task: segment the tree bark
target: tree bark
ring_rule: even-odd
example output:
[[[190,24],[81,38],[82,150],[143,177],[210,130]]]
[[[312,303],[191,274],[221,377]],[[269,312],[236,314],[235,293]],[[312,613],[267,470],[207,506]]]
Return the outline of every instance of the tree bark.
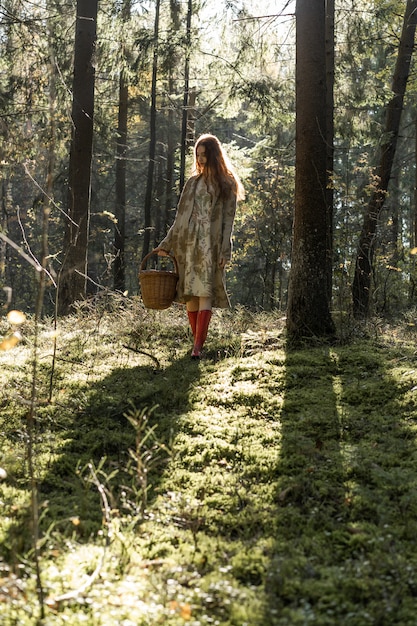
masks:
[[[414,300],[416,288],[416,275],[417,237],[417,117],[416,115],[415,124],[415,136],[414,157],[415,163],[416,161],[414,184],[414,208],[412,218],[412,224],[413,226],[411,236],[411,246],[412,261],[411,265],[412,269],[410,275],[409,301],[411,304]]]
[[[1,230],[6,233],[8,229],[7,224],[8,219],[6,202],[7,188],[7,182],[5,177],[2,177],[0,184],[0,211],[1,209],[0,226]],[[0,239],[0,286],[3,290],[5,287],[6,267],[7,251],[7,244],[4,240]]]
[[[116,223],[114,235],[114,241],[115,255],[113,273],[114,271],[114,290],[125,291],[125,230],[126,208],[126,170],[127,136],[128,96],[128,84],[125,77],[125,72],[122,70],[119,80],[119,102],[118,125],[118,133],[116,151],[116,178],[115,182],[116,192],[115,213]]]
[[[93,62],[95,49],[98,0],[77,0],[77,11],[74,54],[73,92],[72,115],[72,139],[69,166],[68,195],[68,213],[64,238],[64,258],[60,274],[58,300],[58,310],[60,314],[68,313],[73,303],[86,296],[88,242],[93,132],[95,73]]]
[[[37,301],[35,313],[37,319],[41,318],[44,302],[44,296],[46,285],[46,273],[49,266],[49,226],[54,185],[54,175],[56,156],[56,70],[55,54],[51,42],[51,28],[48,24],[48,33],[50,53],[49,64],[49,117],[50,137],[48,149],[48,159],[47,174],[45,188],[45,192],[42,199],[42,231],[41,240],[40,261],[42,269],[40,273],[38,288]]]
[[[326,173],[327,177],[326,184],[326,198],[328,229],[327,250],[327,284],[329,301],[331,304],[332,299],[333,249],[333,223],[334,183],[333,179],[334,169],[334,89],[335,57],[334,34],[335,10],[335,0],[326,0],[326,105],[326,134],[327,156]]]
[[[379,166],[377,170],[378,185],[372,194],[365,215],[356,255],[354,279],[352,285],[353,313],[356,318],[366,318],[369,314],[373,264],[378,221],[386,198],[399,134],[401,116],[413,50],[417,19],[417,0],[407,0],[402,31],[394,73],[392,86],[393,96],[387,106],[385,128],[381,149]]]
[[[415,145],[414,158],[416,163],[415,172],[415,177],[414,198],[414,221],[413,238],[413,242],[412,246],[413,248],[417,246],[417,117],[416,115],[415,126]]]
[[[160,0],[156,0],[155,18],[154,27],[154,47],[152,77],[151,98],[150,123],[150,131],[149,154],[147,180],[145,195],[144,216],[144,238],[142,254],[142,259],[148,254],[149,250],[151,234],[151,212],[154,172],[155,164],[156,142],[156,90],[157,80],[158,58],[159,23],[160,7]]]
[[[287,315],[287,329],[290,337],[297,339],[314,336],[327,336],[334,333],[334,326],[330,315],[328,287],[328,214],[326,200],[326,177],[327,157],[326,132],[326,67],[325,24],[325,0],[297,0],[296,9],[296,154],[295,209],[293,232],[293,243]]]
[[[125,291],[125,231],[126,209],[126,163],[128,131],[128,83],[125,68],[122,67],[119,78],[119,96],[118,119],[117,141],[116,150],[116,177],[115,184],[116,188],[115,211],[116,224],[115,228],[114,237],[115,258],[113,270],[114,282],[114,290]],[[122,18],[123,24],[127,24],[130,17],[130,0],[124,0],[122,11]],[[125,50],[122,48],[122,59],[126,63],[126,57]]]
[[[192,0],[188,0],[188,5],[186,27],[186,49],[184,73],[184,88],[182,114],[181,143],[180,166],[180,191],[182,190],[185,180],[185,167],[187,148],[188,111],[189,101],[189,84],[190,62],[191,36],[192,5],[193,6]]]
[[[174,213],[173,209],[177,203],[174,191],[174,177],[175,151],[178,145],[178,137],[175,131],[176,127],[175,118],[175,110],[171,103],[168,110],[167,142],[166,147],[166,163],[165,186],[165,202],[163,230],[166,232],[172,224]],[[179,0],[170,0],[171,36],[180,30],[181,24],[181,6]],[[175,74],[174,72],[178,65],[177,50],[173,49],[168,69],[168,94],[175,94]]]
[[[175,119],[173,106],[169,106],[168,115],[167,142],[166,155],[165,193],[165,200],[164,221],[163,228],[165,233],[171,225],[172,221],[171,215],[173,211],[172,210],[176,203],[174,200],[174,153],[177,146],[176,141],[178,137],[174,138]],[[170,94],[174,93],[174,83],[172,69],[171,67],[169,70],[169,92]]]

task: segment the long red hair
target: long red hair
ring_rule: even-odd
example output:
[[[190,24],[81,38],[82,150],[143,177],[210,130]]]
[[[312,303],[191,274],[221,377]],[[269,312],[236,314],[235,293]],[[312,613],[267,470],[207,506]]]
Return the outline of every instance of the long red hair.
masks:
[[[193,173],[198,175],[203,173],[206,178],[211,181],[219,187],[221,197],[226,198],[231,191],[235,194],[238,200],[244,199],[244,190],[241,182],[230,161],[216,136],[209,134],[204,134],[199,137],[194,147],[194,154]],[[205,151],[206,163],[203,168],[198,162],[197,155],[197,148],[204,145]]]

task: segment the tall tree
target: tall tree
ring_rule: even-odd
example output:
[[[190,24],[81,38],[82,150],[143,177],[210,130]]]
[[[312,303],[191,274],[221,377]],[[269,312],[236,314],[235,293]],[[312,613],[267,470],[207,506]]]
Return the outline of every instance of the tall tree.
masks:
[[[7,229],[7,208],[6,204],[7,190],[7,182],[4,176],[3,176],[0,182],[0,210],[1,214],[0,219],[0,230],[6,233]],[[6,268],[7,250],[7,246],[6,241],[0,239],[0,289],[4,289],[5,285]]]
[[[293,233],[293,243],[287,317],[287,328],[290,336],[295,339],[312,336],[325,336],[334,333],[334,326],[330,315],[328,284],[328,216],[326,202],[326,175],[327,157],[326,134],[326,57],[325,34],[325,0],[297,0],[296,7],[296,154],[295,209]]]
[[[166,143],[166,162],[165,185],[165,193],[164,230],[171,225],[171,215],[173,206],[175,206],[174,195],[174,155],[177,144],[177,140],[175,120],[175,112],[174,107],[171,103],[168,109],[167,142]],[[174,39],[174,33],[180,32],[181,21],[180,4],[178,0],[170,0],[170,7],[171,31],[169,35],[170,44]],[[170,62],[167,67],[168,81],[168,95],[175,94],[175,82],[174,69],[178,64],[178,55],[175,43],[170,49]]]
[[[64,257],[60,273],[58,299],[58,309],[61,314],[67,314],[74,302],[86,296],[88,242],[93,131],[95,76],[93,58],[96,44],[98,0],[77,0],[74,54],[74,63],[72,103],[72,138],[69,164],[68,187],[68,211],[64,241]]]
[[[185,180],[185,167],[187,147],[187,136],[188,118],[189,96],[190,98],[189,89],[190,61],[191,45],[191,25],[193,6],[192,0],[188,0],[188,4],[186,26],[186,33],[185,44],[186,48],[185,53],[184,78],[183,106],[182,111],[181,145],[180,168],[180,191],[183,188]]]
[[[335,69],[335,34],[334,30],[335,16],[335,0],[326,0],[326,131],[327,161],[326,170],[327,174],[326,191],[326,197],[328,228],[327,254],[328,256],[327,265],[328,277],[327,275],[328,296],[331,303],[332,293],[333,240],[333,227],[334,213],[333,209],[334,197],[333,187],[334,185],[334,85]]]
[[[116,221],[114,237],[115,258],[113,267],[114,279],[114,289],[124,291],[125,289],[125,232],[126,210],[126,165],[128,130],[128,83],[127,74],[125,42],[121,43],[121,63],[122,65],[119,76],[119,95],[118,118],[117,140],[116,147],[116,184],[115,215]],[[124,0],[122,8],[122,25],[123,31],[130,18],[131,8],[131,0]]]
[[[412,260],[411,264],[412,270],[410,273],[410,280],[409,297],[410,301],[414,301],[417,286],[416,283],[416,270],[417,262],[416,264],[417,246],[417,165],[414,174],[414,209],[412,218],[411,243],[411,252]],[[415,126],[414,160],[417,164],[417,114],[414,122]]]
[[[48,36],[50,41],[49,50],[50,55],[49,70],[49,117],[50,135],[48,148],[47,169],[47,173],[45,187],[45,192],[42,199],[42,228],[40,252],[40,261],[42,268],[39,281],[37,303],[35,311],[36,315],[39,319],[43,311],[44,299],[44,295],[46,284],[46,271],[49,266],[49,231],[51,211],[53,200],[53,189],[56,154],[56,61],[54,51],[52,44],[52,25],[48,22]]]
[[[392,84],[393,95],[387,106],[384,133],[380,153],[380,159],[377,171],[377,182],[368,204],[364,219],[356,256],[354,278],[352,286],[353,306],[354,316],[358,318],[366,317],[369,313],[372,276],[378,220],[384,205],[387,193],[395,155],[407,82],[409,75],[417,22],[417,0],[407,0],[402,30]]]
[[[158,69],[159,31],[160,0],[156,0],[154,28],[154,47],[152,73],[151,96],[150,121],[150,134],[147,179],[145,196],[144,211],[144,237],[142,255],[143,259],[149,251],[151,231],[151,214],[152,196],[154,180],[155,159],[156,151],[156,117],[157,113],[156,104],[157,73]]]
[[[413,233],[412,239],[414,248],[417,246],[417,167],[416,165],[415,172],[414,200]],[[414,158],[417,164],[417,113],[416,111],[415,128],[415,139],[414,154]]]

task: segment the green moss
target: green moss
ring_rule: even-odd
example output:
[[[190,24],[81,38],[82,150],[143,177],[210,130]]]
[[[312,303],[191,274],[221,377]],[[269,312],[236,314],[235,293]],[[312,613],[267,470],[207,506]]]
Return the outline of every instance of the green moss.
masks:
[[[84,310],[78,318],[60,321],[57,367],[51,372],[52,362],[43,358],[37,385],[34,457],[40,507],[40,562],[46,594],[51,598],[45,623],[119,624],[178,626],[187,622],[228,626],[293,626],[299,624],[362,626],[389,623],[414,626],[417,589],[417,456],[415,412],[417,377],[413,340],[397,332],[343,346],[318,346],[286,352],[282,328],[271,329],[265,315],[215,315],[207,347],[208,359],[195,363],[188,358],[190,338],[183,312],[175,308],[151,315],[132,302],[132,308],[112,309],[111,313]],[[29,342],[15,354],[2,354],[0,464],[9,474],[0,487],[3,516],[0,524],[2,584],[11,586],[0,603],[1,624],[33,624],[39,614],[31,535],[31,485],[28,474],[27,413],[30,400],[32,355]],[[99,575],[83,592],[55,605],[56,596],[82,587],[99,564]],[[53,353],[45,333],[42,354]],[[52,402],[48,401],[52,373]],[[21,587],[13,582],[18,571]]]

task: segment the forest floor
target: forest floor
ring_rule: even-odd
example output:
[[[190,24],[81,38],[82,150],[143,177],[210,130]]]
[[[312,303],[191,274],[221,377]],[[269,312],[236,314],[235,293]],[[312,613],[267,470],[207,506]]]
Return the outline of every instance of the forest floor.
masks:
[[[214,314],[204,361],[190,360],[190,337],[183,311],[175,307],[163,312],[145,311],[137,300],[121,303],[112,299],[82,306],[55,329],[52,319],[41,322],[36,340],[33,320],[22,326],[23,341],[12,350],[0,352],[0,606],[1,625],[148,626],[302,626],[416,625],[417,597],[417,329],[412,315],[394,326],[376,322],[362,326],[344,323],[339,342],[287,349],[283,321],[278,314],[251,314],[244,310]],[[9,332],[5,318],[0,325],[0,338]]]

